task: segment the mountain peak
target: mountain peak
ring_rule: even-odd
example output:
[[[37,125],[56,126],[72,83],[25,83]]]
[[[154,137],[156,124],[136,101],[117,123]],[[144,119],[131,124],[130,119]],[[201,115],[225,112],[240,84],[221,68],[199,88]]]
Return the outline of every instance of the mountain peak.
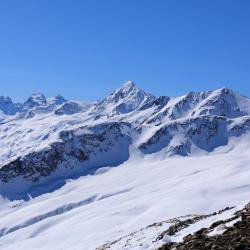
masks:
[[[11,98],[7,96],[8,97],[2,96],[0,96],[0,102],[12,102],[12,99]]]
[[[226,87],[223,87],[218,89],[217,88],[216,92],[224,94],[229,94],[236,93],[234,91]]]
[[[47,99],[47,104],[52,105],[60,105],[66,102],[67,100],[62,96],[58,94],[58,95],[55,96]]]
[[[123,113],[128,113],[135,110],[139,108],[149,101],[155,98],[154,96],[146,92],[138,87],[135,83],[131,81],[127,81],[119,88],[106,98],[98,105],[96,109],[103,110],[101,111],[105,110],[110,113],[119,113],[119,114]]]
[[[46,99],[43,93],[35,93],[31,94],[32,95],[28,98],[31,99],[36,100],[39,101],[37,100],[42,100]]]
[[[42,106],[47,104],[46,97],[45,98],[44,94],[40,93],[35,93],[31,95],[24,103],[24,108],[27,109],[32,108],[36,106]]]
[[[117,89],[110,97],[109,95],[108,99],[112,99],[116,101],[115,102],[123,100],[124,101],[128,101],[132,98],[133,99],[141,99],[141,102],[143,98],[149,99],[154,98],[154,96],[148,93],[147,93],[136,85],[133,81],[132,81],[131,80],[124,83],[121,88]]]
[[[127,89],[134,88],[134,87],[138,88],[134,82],[130,80],[126,82],[122,85],[123,90],[124,88]]]
[[[19,111],[19,104],[17,104],[13,103],[11,98],[9,97],[0,96],[0,109],[4,114],[9,115],[13,115],[17,112]]]
[[[139,91],[145,93],[142,89],[141,89],[132,81],[128,81],[126,82],[119,88],[113,93],[114,95],[123,93],[123,95],[126,95],[132,92],[134,93]]]

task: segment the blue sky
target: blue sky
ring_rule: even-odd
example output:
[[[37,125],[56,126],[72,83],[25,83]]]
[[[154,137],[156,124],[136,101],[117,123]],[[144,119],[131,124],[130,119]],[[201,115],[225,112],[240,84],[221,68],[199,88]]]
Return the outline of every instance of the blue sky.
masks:
[[[156,95],[178,96],[189,91],[209,90],[225,86],[236,90],[250,97],[250,1],[246,0],[137,0],[24,0],[1,0],[0,5],[0,95],[10,95],[14,100],[21,101],[34,92],[42,92],[50,97],[59,93],[70,99],[92,100],[101,99],[127,80],[132,80],[143,89]]]

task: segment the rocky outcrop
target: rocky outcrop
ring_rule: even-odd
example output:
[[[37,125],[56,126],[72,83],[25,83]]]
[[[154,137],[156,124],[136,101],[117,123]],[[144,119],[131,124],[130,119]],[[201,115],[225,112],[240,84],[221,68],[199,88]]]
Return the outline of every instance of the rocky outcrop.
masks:
[[[165,96],[161,96],[151,100],[145,104],[139,109],[140,111],[145,110],[149,108],[156,107],[154,108],[158,108],[156,109],[159,110],[165,106],[166,106],[169,101],[170,101],[170,97]]]
[[[199,107],[199,108],[196,113],[197,115],[201,115],[206,114],[222,116],[230,118],[234,118],[243,116],[249,114],[249,109],[245,108],[250,104],[248,98],[241,96],[237,93],[227,88],[222,88],[210,93],[207,98]],[[246,107],[244,103],[248,104],[246,105]]]
[[[236,213],[234,217],[226,220],[225,221],[221,220],[214,223],[208,228],[202,228],[193,234],[186,235],[182,242],[171,242],[167,243],[157,250],[249,250],[250,248],[250,203],[243,210]],[[211,236],[207,235],[213,229],[222,225],[225,230],[222,234]],[[230,227],[224,226],[229,222],[234,220],[241,217],[241,220],[236,222]]]
[[[4,114],[9,115],[13,115],[20,111],[22,105],[18,103],[13,103],[11,99],[12,98],[1,96],[0,97],[0,112],[1,110]]]
[[[191,151],[191,146],[194,145],[197,147],[209,152],[215,148],[224,145],[228,144],[227,123],[226,119],[222,117],[212,116],[203,116],[195,118],[188,119],[184,121],[174,122],[162,127],[158,130],[145,142],[140,145],[139,148],[143,153],[149,154],[154,153],[166,148],[170,155],[171,154],[188,155]],[[182,139],[175,140],[176,137],[182,137]]]
[[[31,95],[26,101],[25,101],[23,105],[23,109],[26,110],[39,106],[45,106],[47,103],[47,101],[44,95],[40,93],[36,94]]]
[[[81,105],[77,103],[72,101],[69,101],[65,103],[57,109],[55,110],[55,114],[58,115],[70,115],[78,113],[82,111],[82,109]]]
[[[23,178],[26,180],[34,182],[38,181],[43,177],[50,176],[53,172],[58,171],[63,168],[73,169],[82,164],[82,168],[95,169],[99,167],[103,167],[107,165],[112,166],[118,165],[129,158],[129,146],[131,142],[131,138],[128,132],[130,128],[130,125],[125,123],[105,123],[92,127],[83,127],[70,131],[62,131],[59,136],[60,140],[41,150],[32,152],[0,165],[0,178],[2,182],[9,182],[19,177]],[[120,150],[124,150],[121,153]]]
[[[109,114],[107,115],[113,114],[111,115],[124,114],[129,113],[138,109],[155,98],[154,96],[137,87],[132,81],[128,81],[120,88],[115,91],[106,98],[97,104],[93,111],[93,112],[98,113]]]

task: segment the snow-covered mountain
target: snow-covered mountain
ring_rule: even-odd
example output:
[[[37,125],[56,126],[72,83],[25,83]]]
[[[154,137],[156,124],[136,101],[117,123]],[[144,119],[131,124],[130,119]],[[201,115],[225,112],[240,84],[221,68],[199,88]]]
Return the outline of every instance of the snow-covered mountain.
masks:
[[[186,156],[196,152],[211,152],[216,148],[227,144],[231,137],[242,135],[248,131],[250,110],[250,99],[228,89],[224,88],[210,92],[192,93],[176,98],[170,98],[165,96],[155,97],[138,88],[133,82],[129,81],[102,101],[93,104],[70,101],[66,101],[63,97],[59,96],[47,100],[43,94],[34,94],[22,104],[13,104],[10,98],[2,98],[1,110],[8,116],[0,128],[1,143],[3,148],[0,154],[0,180],[7,183],[11,182],[20,177],[28,181],[36,182],[53,176],[57,176],[66,171],[69,176],[79,171],[86,172],[99,167],[114,165],[114,158],[118,164],[130,158],[130,154],[117,154],[115,148],[123,146],[123,152],[128,152],[131,146],[141,154],[159,154],[167,156],[178,155]],[[99,164],[96,161],[100,156],[102,160]],[[121,145],[116,145],[119,140]]]
[[[250,191],[247,181],[249,156],[241,150],[249,147],[250,109],[250,99],[226,88],[205,92],[191,92],[183,96],[172,98],[165,96],[156,97],[139,88],[135,83],[129,81],[106,98],[99,102],[90,103],[68,100],[61,96],[47,98],[42,94],[33,94],[23,103],[13,103],[9,97],[0,97],[0,193],[2,200],[0,207],[0,214],[9,216],[1,219],[0,238],[0,249],[12,249],[24,236],[25,240],[18,249],[27,249],[29,243],[33,250],[43,238],[47,241],[50,231],[55,232],[56,225],[65,222],[66,227],[79,221],[77,210],[82,211],[83,220],[92,222],[86,224],[91,232],[98,224],[97,236],[101,238],[95,242],[93,234],[85,232],[84,242],[80,242],[80,238],[75,237],[71,246],[70,240],[66,245],[58,244],[59,238],[50,239],[59,247],[51,248],[47,245],[40,249],[94,249],[108,241],[108,237],[115,240],[134,231],[171,217],[203,212],[207,213],[220,209],[229,204],[231,198],[233,206],[244,203]],[[113,230],[107,228],[110,219],[112,226],[118,225]],[[186,208],[176,208],[175,202],[179,202]],[[105,217],[100,217],[102,207],[106,212]],[[160,201],[163,205],[157,205],[155,209],[151,205]],[[71,220],[67,215],[71,212],[75,219]],[[216,191],[219,195],[221,202],[216,199]],[[72,232],[76,233],[78,227],[74,227]],[[205,197],[214,205],[204,201]],[[224,184],[216,183],[223,179]],[[144,249],[142,244],[137,249]],[[190,202],[186,199],[185,195],[190,198]],[[130,224],[124,223],[127,218]],[[216,170],[217,177],[213,176]]]
[[[145,104],[154,99],[154,96],[144,91],[136,86],[136,84],[131,81],[128,81],[120,88],[113,92],[113,93],[96,105],[93,111],[98,113],[107,114],[110,116],[112,115],[129,113],[136,110]]]

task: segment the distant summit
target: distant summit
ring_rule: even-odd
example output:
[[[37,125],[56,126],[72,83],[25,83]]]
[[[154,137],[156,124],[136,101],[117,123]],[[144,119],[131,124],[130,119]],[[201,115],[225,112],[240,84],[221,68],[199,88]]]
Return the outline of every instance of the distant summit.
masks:
[[[64,97],[60,95],[56,95],[55,97],[49,98],[47,99],[47,103],[50,105],[60,105],[66,102],[67,101]]]
[[[111,114],[123,114],[131,112],[139,108],[156,97],[146,92],[138,87],[135,83],[131,81],[128,81],[123,84],[121,88],[119,88],[116,90],[109,96],[102,101],[100,103],[97,107],[96,109]]]
[[[33,94],[24,102],[23,107],[25,110],[38,106],[45,106],[47,103],[45,96],[41,93],[35,93],[37,94]]]

